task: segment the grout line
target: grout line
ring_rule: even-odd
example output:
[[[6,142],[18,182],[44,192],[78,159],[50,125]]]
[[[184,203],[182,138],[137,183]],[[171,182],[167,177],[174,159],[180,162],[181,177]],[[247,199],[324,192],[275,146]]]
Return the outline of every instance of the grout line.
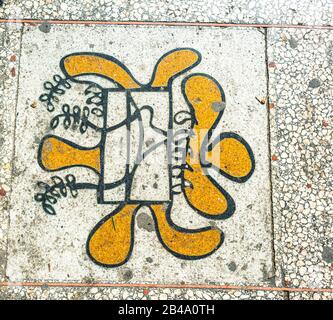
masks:
[[[217,285],[175,284],[148,284],[128,283],[124,284],[110,283],[87,283],[45,282],[0,282],[0,288],[3,287],[19,286],[24,287],[85,287],[83,288],[92,287],[113,287],[144,288],[173,288],[196,289],[216,289],[235,290],[254,291],[258,291],[297,292],[324,292],[333,293],[333,288],[303,288],[281,287],[273,287],[251,286],[225,285]]]
[[[264,29],[265,49],[265,60],[266,66],[265,70],[266,74],[266,99],[267,121],[267,134],[268,152],[269,174],[270,198],[270,216],[271,222],[270,220],[271,233],[272,241],[271,239],[272,253],[272,257],[274,272],[274,284],[276,285],[277,266],[277,262],[275,246],[276,238],[274,219],[273,193],[273,188],[272,163],[271,159],[272,155],[271,140],[272,133],[271,132],[271,124],[270,101],[271,103],[270,96],[270,81],[269,66],[268,43],[268,29],[266,28]],[[286,291],[286,296],[289,301],[289,291]],[[282,277],[282,285],[284,285],[284,280]]]
[[[12,141],[13,143],[11,159],[11,165],[10,188],[10,194],[9,203],[11,203],[12,195],[13,191],[12,186],[13,188],[14,166],[15,162],[16,144],[15,145],[16,139],[17,116],[18,95],[19,93],[20,69],[21,71],[21,58],[22,46],[24,26],[22,25],[20,30],[19,41],[19,48],[17,57],[18,59],[17,69],[16,90],[15,103],[14,118],[13,139]],[[8,213],[7,228],[7,233],[6,238],[7,236],[6,247],[6,258],[4,275],[7,280],[8,253],[9,245],[9,236],[10,224],[11,220],[10,213]]]
[[[228,23],[206,22],[181,22],[159,21],[107,21],[95,20],[97,21],[89,20],[58,20],[26,19],[0,19],[0,23],[19,23],[38,24],[45,23],[65,25],[67,24],[100,25],[125,25],[166,26],[181,26],[216,27],[244,27],[267,28],[283,28],[306,29],[320,29],[333,30],[333,25],[309,25],[277,24],[271,24],[249,23]]]

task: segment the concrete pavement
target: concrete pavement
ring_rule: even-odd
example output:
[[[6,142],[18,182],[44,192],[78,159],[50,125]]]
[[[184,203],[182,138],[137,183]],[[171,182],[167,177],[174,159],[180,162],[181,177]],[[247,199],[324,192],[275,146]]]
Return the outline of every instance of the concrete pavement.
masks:
[[[214,6],[207,12],[193,8],[189,1],[185,14],[184,3],[174,6],[175,17],[161,6],[147,12],[138,3],[102,4],[116,14],[108,16],[102,9],[93,15],[91,9],[77,11],[65,2],[59,3],[60,12],[50,9],[56,2],[38,6],[32,1],[23,6],[12,3],[4,4],[3,18],[103,20],[133,20],[132,15],[139,14],[136,20],[226,22],[240,23],[291,24],[282,28],[236,26],[227,28],[207,26],[157,26],[35,23],[1,24],[2,93],[1,97],[0,240],[1,295],[5,298],[45,298],[214,299],[318,299],[331,298],[333,260],[331,167],[332,35],[332,30],[310,28],[311,23],[321,27],[329,24],[330,3],[313,6],[281,5],[280,10],[287,13],[273,18],[249,1],[247,9],[229,4],[229,15],[224,7]],[[66,288],[66,283],[88,284],[86,288]],[[111,287],[96,288],[91,283],[104,283]],[[300,29],[292,28],[301,24],[310,25]],[[55,283],[56,287],[47,287],[46,283]],[[179,142],[175,136],[185,134]],[[315,10],[315,16],[304,12]],[[214,165],[209,169],[206,160]],[[141,286],[129,289],[130,284]]]

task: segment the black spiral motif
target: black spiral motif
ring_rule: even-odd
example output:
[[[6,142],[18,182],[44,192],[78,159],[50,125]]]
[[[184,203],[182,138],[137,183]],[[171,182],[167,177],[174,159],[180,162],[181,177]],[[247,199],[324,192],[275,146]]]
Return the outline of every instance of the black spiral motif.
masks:
[[[51,185],[41,181],[37,181],[37,186],[42,189],[44,189],[43,192],[35,194],[34,198],[37,202],[41,202],[44,212],[51,215],[57,214],[53,206],[54,206],[61,197],[67,197],[68,193],[70,193],[72,197],[77,198],[78,192],[76,186],[76,179],[73,175],[69,174],[63,179],[58,176],[53,176],[51,179],[53,184]]]
[[[194,122],[194,118],[192,113],[184,110],[177,112],[174,116],[174,121],[176,124],[181,125],[189,121]]]
[[[94,107],[91,109],[91,113],[98,117],[103,117],[104,115],[103,108],[104,102],[104,98],[102,89],[97,85],[96,84],[92,84],[87,87],[85,91],[84,90],[85,95],[89,96],[86,101],[87,105],[94,105],[98,107]]]
[[[85,95],[89,95],[91,96],[87,98],[86,102],[88,105],[93,104],[97,106],[102,106],[103,104],[103,94],[102,90],[99,86],[95,84],[91,84],[84,90]],[[101,110],[99,109],[97,108],[97,110]]]
[[[71,88],[72,87],[70,83],[67,78],[64,78],[59,75],[54,75],[53,78],[54,84],[50,81],[45,82],[43,86],[46,91],[49,91],[46,93],[42,94],[39,98],[40,101],[46,104],[47,110],[50,112],[54,111],[55,107],[54,108],[54,103],[58,103],[59,101],[58,95],[63,95],[66,91],[66,90]]]
[[[67,103],[62,106],[62,113],[57,115],[51,120],[50,125],[51,129],[53,129],[57,128],[60,123],[61,119],[63,119],[62,124],[63,122],[63,126],[66,130],[72,126],[73,129],[79,128],[81,134],[85,133],[89,126],[90,126],[89,123],[88,119],[90,114],[90,109],[86,106],[82,109],[78,106],[74,106],[72,112],[70,107]]]

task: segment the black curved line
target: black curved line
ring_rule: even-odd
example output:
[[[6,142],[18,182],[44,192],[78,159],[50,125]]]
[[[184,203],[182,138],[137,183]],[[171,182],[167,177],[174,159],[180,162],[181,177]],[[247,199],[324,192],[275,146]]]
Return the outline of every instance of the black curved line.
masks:
[[[160,231],[158,227],[158,223],[155,212],[154,211],[150,206],[149,208],[153,216],[154,221],[155,225],[155,230],[158,238],[163,247],[169,252],[173,255],[179,258],[186,260],[197,260],[202,259],[211,255],[218,250],[221,245],[223,244],[224,240],[224,234],[219,228],[218,230],[220,231],[221,235],[221,239],[218,245],[210,252],[204,255],[196,256],[188,256],[177,253],[171,250],[164,242],[161,236]],[[171,218],[171,211],[173,203],[172,203],[170,204],[169,204],[167,209],[165,213],[167,222],[168,222],[169,226],[179,232],[189,234],[198,233],[210,230],[216,229],[218,229],[210,226],[196,229],[186,229],[179,226],[174,223]]]
[[[251,169],[249,173],[245,176],[243,177],[235,177],[230,175],[226,172],[219,168],[214,165],[206,160],[204,155],[203,154],[203,159],[206,164],[202,166],[204,167],[211,168],[218,172],[223,176],[235,182],[242,183],[246,182],[252,175],[255,169],[255,160],[253,152],[250,146],[246,141],[246,140],[239,135],[233,132],[226,132],[222,133],[216,138],[208,145],[208,149],[211,148],[211,149],[217,144],[221,141],[226,138],[233,138],[235,139],[244,145],[249,155],[251,162]]]
[[[228,192],[221,187],[207,172],[204,172],[204,173],[210,181],[222,194],[225,198],[227,202],[227,210],[220,214],[214,215],[208,214],[200,210],[193,205],[191,203],[188,199],[184,189],[188,187],[184,185],[183,185],[182,189],[183,189],[184,196],[186,201],[191,208],[200,215],[206,218],[216,220],[224,220],[230,218],[234,213],[236,209],[236,207],[235,203],[233,199]],[[205,171],[205,168],[202,169]]]
[[[135,217],[138,210],[140,209],[141,205],[137,205],[139,206],[134,210],[132,217],[130,229],[131,237],[130,247],[128,253],[128,254],[125,260],[118,264],[104,264],[96,260],[95,259],[91,254],[89,248],[89,243],[92,237],[95,233],[104,223],[110,219],[111,219],[118,213],[126,206],[126,202],[121,202],[119,206],[109,214],[106,216],[96,224],[89,234],[86,243],[86,252],[89,258],[96,264],[103,267],[108,268],[114,268],[122,265],[126,263],[130,258],[131,257],[134,245],[135,227],[134,229],[135,223]]]
[[[96,56],[112,62],[116,64],[125,70],[136,84],[143,89],[151,88],[151,85],[155,79],[157,68],[160,62],[167,56],[172,53],[177,51],[188,50],[196,53],[198,57],[197,61],[190,66],[182,70],[174,75],[168,79],[167,87],[169,87],[171,83],[175,78],[193,68],[201,62],[202,58],[200,52],[192,48],[186,47],[182,48],[176,48],[167,52],[160,57],[157,61],[154,68],[151,79],[148,83],[144,84],[137,81],[130,70],[121,62],[117,59],[112,56],[107,55],[107,54],[91,52],[78,52],[67,55],[61,59],[60,63],[60,67],[64,74],[70,79],[76,82],[83,83],[89,81],[75,79],[76,77],[90,75],[95,75],[99,77],[104,78],[119,86],[120,88],[125,89],[125,88],[113,79],[103,75],[95,73],[83,73],[74,77],[69,75],[66,70],[64,64],[65,59],[72,56],[86,55],[91,56]]]
[[[89,75],[93,75],[106,79],[119,86],[120,88],[125,89],[127,88],[125,88],[113,79],[103,75],[95,73],[83,73],[79,75],[73,77],[68,74],[64,65],[65,59],[70,58],[68,57],[83,55],[94,56],[99,57],[112,62],[116,64],[122,68],[130,75],[132,79],[138,86],[142,87],[142,84],[139,83],[132,74],[130,70],[121,62],[117,59],[112,56],[106,55],[106,54],[91,52],[76,52],[78,53],[74,53],[67,55],[61,59],[60,63],[60,67],[63,73],[72,80],[81,83],[86,81],[82,80],[77,80],[76,77]]]
[[[49,172],[59,171],[70,168],[77,167],[82,167],[87,168],[93,171],[100,177],[100,173],[95,169],[91,167],[84,165],[75,165],[65,166],[58,169],[51,170],[46,168],[45,167],[42,162],[42,148],[45,140],[49,138],[54,138],[60,140],[60,141],[65,143],[74,148],[81,150],[92,150],[97,148],[101,148],[101,144],[99,142],[96,146],[92,147],[83,147],[72,142],[68,140],[62,138],[56,135],[49,134],[49,135],[44,136],[41,140],[39,144],[37,155],[37,160],[39,165],[44,171]]]
[[[106,128],[105,132],[108,133],[117,129],[128,124],[128,122],[131,122],[135,120],[139,117],[136,112],[129,118],[126,118],[126,119],[122,121],[117,124],[110,127]]]
[[[192,116],[194,115],[190,112],[185,110],[180,110],[182,111],[178,111],[173,117],[174,122],[179,125],[183,125],[185,123],[189,121],[192,121]],[[184,118],[184,119],[180,121],[176,120],[176,118],[179,114],[183,114],[183,113],[188,115],[191,117],[189,118]]]
[[[147,105],[145,105],[139,109],[140,111],[144,110],[148,110],[150,114],[149,124],[152,129],[161,134],[165,136],[167,136],[167,131],[164,130],[159,128],[153,124],[154,110],[151,106]]]
[[[133,106],[138,114],[137,116],[138,120],[139,130],[139,145],[138,150],[136,156],[136,164],[138,161],[139,157],[141,157],[142,152],[143,148],[144,136],[144,130],[142,122],[142,116],[140,110],[134,100],[130,94],[130,99]],[[134,177],[133,169],[130,174],[131,176],[130,181],[130,186],[132,185],[133,175]],[[128,140],[127,143],[129,143]]]
[[[115,264],[105,264],[98,261],[91,255],[89,248],[89,243],[92,237],[95,233],[103,224],[121,211],[127,204],[126,202],[122,202],[118,207],[96,224],[89,234],[86,243],[86,251],[89,258],[96,264],[103,267],[108,268],[114,268],[125,264],[129,260],[132,255],[134,245],[135,235],[135,221],[137,212],[145,205],[139,204],[135,209],[132,215],[131,225],[130,227],[131,239],[130,246],[127,257],[121,263]],[[186,260],[195,260],[202,259],[215,253],[224,242],[224,234],[220,229],[221,239],[217,246],[210,252],[204,255],[198,256],[188,256],[177,253],[171,250],[165,243],[162,238],[159,230],[158,223],[154,210],[149,206],[149,209],[153,217],[155,229],[156,234],[161,245],[170,253],[176,257]],[[170,227],[179,232],[188,234],[204,232],[205,231],[213,230],[214,228],[209,226],[201,228],[195,229],[186,229],[179,226],[175,224],[171,219],[171,211],[172,203],[164,202],[168,207],[165,213],[166,215],[166,219]]]
[[[200,163],[202,167],[203,172],[214,186],[223,194],[227,201],[227,209],[225,212],[218,215],[210,215],[206,213],[201,211],[192,205],[188,199],[185,192],[186,185],[185,187],[184,170],[182,173],[182,181],[183,185],[182,187],[185,198],[190,207],[194,210],[200,215],[206,218],[219,220],[228,218],[232,216],[236,209],[234,200],[227,191],[226,191],[211,177],[202,163],[202,155],[206,150],[208,143],[213,131],[216,127],[220,120],[224,112],[224,109],[219,112],[217,117],[208,131],[203,141],[199,151],[200,159]],[[204,73],[195,73],[189,75],[182,80],[181,86],[181,90],[186,102],[188,105],[192,114],[193,114],[192,129],[197,121],[195,115],[195,110],[192,104],[189,100],[186,94],[185,89],[186,82],[192,77],[199,76],[207,77],[209,79],[213,81],[220,91],[221,97],[222,102],[226,102],[225,94],[223,89],[216,79]],[[187,142],[186,147],[188,151],[189,148],[190,138],[187,138]]]
[[[225,94],[223,89],[216,79],[209,75],[204,73],[194,73],[189,75],[182,80],[181,86],[181,90],[186,102],[188,105],[195,120],[196,123],[197,121],[195,115],[195,110],[193,106],[189,100],[186,94],[185,89],[186,82],[192,77],[198,76],[202,76],[207,78],[213,81],[214,83],[218,88],[220,92],[222,102],[226,103],[226,99]],[[201,156],[203,149],[205,149],[214,130],[220,121],[225,109],[224,109],[220,111],[219,112],[217,118],[216,118],[211,127],[208,131],[203,141],[199,152],[200,154],[200,159],[201,161]],[[192,123],[192,127],[191,127],[193,130],[194,123]]]
[[[167,87],[171,90],[171,84],[174,79],[182,74],[186,73],[189,70],[193,68],[198,65],[201,61],[202,60],[202,56],[200,52],[192,48],[188,47],[184,47],[182,48],[176,48],[172,50],[169,51],[161,56],[156,63],[153,71],[151,79],[149,83],[144,86],[147,87],[151,87],[152,84],[155,78],[157,69],[160,63],[164,58],[172,53],[177,51],[188,50],[193,52],[197,54],[198,60],[194,63],[188,67],[184,69],[172,76],[168,79]]]

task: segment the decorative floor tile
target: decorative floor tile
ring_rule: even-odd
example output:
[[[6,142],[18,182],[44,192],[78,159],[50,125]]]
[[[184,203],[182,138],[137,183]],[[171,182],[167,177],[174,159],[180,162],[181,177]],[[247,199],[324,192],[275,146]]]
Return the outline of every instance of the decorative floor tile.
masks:
[[[258,101],[265,101],[267,93],[265,34],[259,29],[234,29],[103,26],[36,25],[24,27],[19,75],[15,150],[8,247],[7,275],[10,281],[52,281],[160,283],[220,284],[224,283],[269,284],[274,276],[272,241],[271,198],[269,168],[268,123],[267,108]]]

